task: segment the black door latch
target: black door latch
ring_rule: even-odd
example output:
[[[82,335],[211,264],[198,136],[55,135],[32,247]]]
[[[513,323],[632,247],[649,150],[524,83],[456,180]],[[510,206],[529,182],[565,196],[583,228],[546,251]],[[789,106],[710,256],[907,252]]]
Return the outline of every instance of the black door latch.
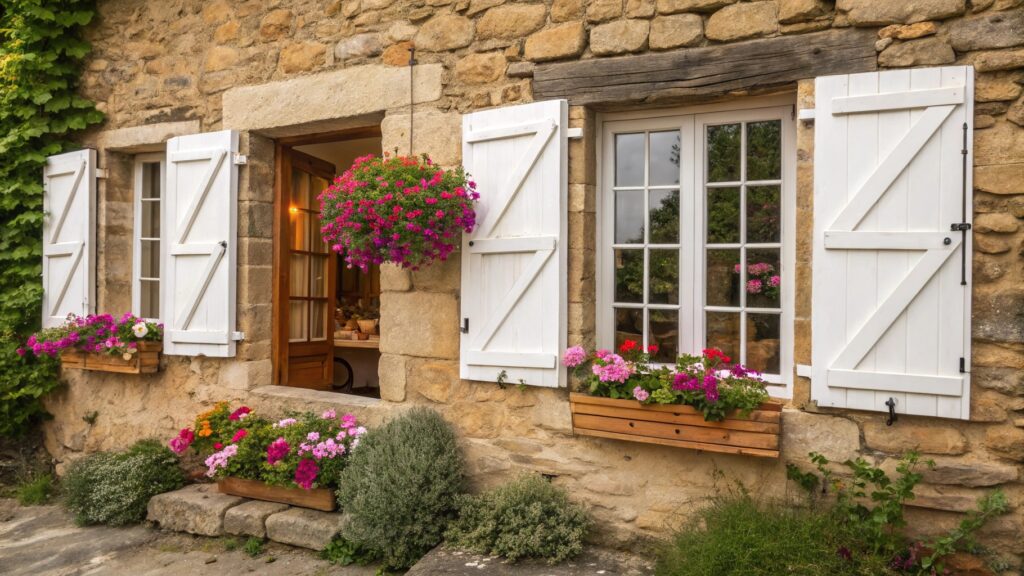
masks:
[[[897,419],[897,415],[895,411],[895,407],[896,403],[894,398],[890,397],[885,403],[889,410],[889,414],[885,424],[888,426],[892,426]]]

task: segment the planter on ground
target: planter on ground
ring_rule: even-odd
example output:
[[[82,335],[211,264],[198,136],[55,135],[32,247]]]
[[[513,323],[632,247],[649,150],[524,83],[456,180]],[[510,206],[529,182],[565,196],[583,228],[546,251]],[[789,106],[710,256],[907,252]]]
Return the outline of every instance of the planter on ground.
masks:
[[[261,500],[282,503],[301,507],[330,512],[336,510],[337,504],[333,491],[326,488],[315,488],[307,490],[302,488],[291,488],[271,485],[258,481],[232,477],[226,477],[217,481],[218,489],[221,493]]]
[[[684,405],[660,405],[642,404],[634,400],[615,399],[572,393],[570,399],[574,434],[694,449],[703,451],[776,458],[780,456],[781,424],[781,403],[768,401],[745,417],[733,413],[721,421],[705,421],[703,415],[692,407]]]
[[[63,368],[134,374],[145,374],[154,373],[159,370],[159,359],[162,348],[162,342],[143,341],[138,343],[138,350],[126,360],[121,354],[110,354],[102,352],[86,352],[75,349],[66,349],[60,353],[61,364]]]

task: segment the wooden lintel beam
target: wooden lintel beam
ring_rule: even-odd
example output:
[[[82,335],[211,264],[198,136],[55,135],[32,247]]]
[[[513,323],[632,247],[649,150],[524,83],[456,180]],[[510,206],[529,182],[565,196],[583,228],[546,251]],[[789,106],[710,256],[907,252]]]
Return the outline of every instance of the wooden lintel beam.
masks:
[[[574,105],[595,104],[647,103],[673,98],[705,98],[740,92],[760,92],[793,84],[798,80],[824,75],[872,71],[878,69],[874,45],[877,35],[874,29],[845,28],[812,33],[637,55],[538,65],[534,72],[534,100],[566,98]]]

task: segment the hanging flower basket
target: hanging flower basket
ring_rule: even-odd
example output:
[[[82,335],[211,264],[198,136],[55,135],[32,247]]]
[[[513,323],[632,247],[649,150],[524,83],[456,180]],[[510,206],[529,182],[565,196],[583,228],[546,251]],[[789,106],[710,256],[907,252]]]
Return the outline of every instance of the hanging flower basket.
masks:
[[[473,205],[479,196],[462,168],[446,170],[434,165],[429,157],[391,156],[378,157],[370,155],[359,158],[320,195],[323,240],[334,250],[341,255],[348,266],[367,271],[371,265],[389,262],[414,270],[446,259],[461,244],[461,232],[471,232],[476,224],[476,216]]]
[[[20,355],[29,354],[59,357],[63,368],[133,374],[156,373],[159,369],[159,359],[162,348],[162,324],[146,321],[126,312],[119,320],[108,314],[81,317],[72,315],[60,326],[45,329],[31,336],[23,347],[17,349]]]
[[[781,422],[781,404],[770,399],[758,374],[736,363],[717,349],[705,349],[701,356],[680,355],[674,368],[650,366],[650,356],[658,351],[656,347],[644,349],[635,342],[627,340],[616,354],[602,349],[590,354],[578,346],[566,350],[563,362],[585,380],[587,393],[571,393],[570,401],[574,434],[716,452],[776,458],[780,456]]]

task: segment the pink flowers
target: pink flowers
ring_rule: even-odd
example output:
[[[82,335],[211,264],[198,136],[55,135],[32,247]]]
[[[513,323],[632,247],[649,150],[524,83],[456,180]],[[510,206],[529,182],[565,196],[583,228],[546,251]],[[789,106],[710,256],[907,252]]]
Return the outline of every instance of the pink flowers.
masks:
[[[183,454],[191,445],[195,438],[194,432],[190,428],[185,428],[179,431],[178,436],[170,440],[169,445],[171,450],[177,454]]]
[[[232,443],[236,443],[246,437],[248,433],[246,429],[243,428],[236,431],[231,440]]]
[[[576,367],[583,363],[586,359],[587,355],[584,349],[580,346],[572,346],[566,350],[563,356],[563,365],[570,367]]]
[[[18,349],[17,353],[22,356],[30,352],[35,356],[47,355],[53,357],[59,355],[64,349],[76,349],[85,352],[101,352],[120,355],[133,354],[137,350],[139,341],[154,341],[162,339],[162,324],[144,321],[126,312],[119,320],[109,314],[81,316],[69,315],[62,326],[45,329],[33,335],[26,341],[25,346]]]
[[[344,255],[346,264],[366,270],[371,265],[389,261],[407,268],[417,269],[438,260],[445,260],[460,243],[460,231],[471,232],[477,223],[473,204],[478,198],[474,182],[468,181],[462,169],[450,170],[439,169],[426,157],[386,156],[381,158],[370,155],[357,158],[352,166],[319,196],[322,223],[321,232],[324,240],[335,251]]]
[[[287,456],[290,450],[290,446],[283,437],[280,437],[267,446],[266,452],[268,464],[272,466]]]
[[[640,402],[644,402],[649,399],[650,394],[640,386],[636,386],[633,390],[633,395],[636,400]]]
[[[229,459],[236,455],[239,447],[235,444],[231,444],[208,457],[204,462],[208,468],[206,475],[211,478],[216,474],[218,469],[227,467]]]
[[[755,295],[762,294],[772,299],[778,298],[781,284],[781,278],[776,272],[775,267],[771,264],[764,262],[747,265],[747,281],[745,285],[745,291],[749,294]],[[741,271],[741,266],[737,263],[734,267],[734,273],[739,274]]]
[[[633,366],[625,361],[622,357],[617,354],[609,354],[595,362],[592,368],[593,373],[603,382],[614,382],[623,383],[635,372]]]
[[[317,477],[319,471],[319,467],[314,460],[307,459],[303,459],[299,463],[295,472],[294,479],[295,483],[301,487],[307,490],[311,489]]]

